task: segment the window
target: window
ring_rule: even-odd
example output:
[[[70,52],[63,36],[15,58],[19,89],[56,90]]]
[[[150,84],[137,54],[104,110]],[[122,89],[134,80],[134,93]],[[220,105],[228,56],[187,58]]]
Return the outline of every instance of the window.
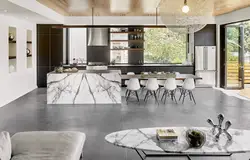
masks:
[[[172,31],[167,28],[145,28],[145,35],[144,33],[145,40],[144,45],[145,49],[144,54],[144,63],[168,63],[172,64],[177,63],[181,64],[186,62],[187,52],[187,34],[183,34],[175,32]]]
[[[82,64],[82,63],[86,63],[87,47],[87,37],[86,28],[70,28],[69,31],[69,62],[70,64],[74,63],[74,59],[75,59],[75,63]]]

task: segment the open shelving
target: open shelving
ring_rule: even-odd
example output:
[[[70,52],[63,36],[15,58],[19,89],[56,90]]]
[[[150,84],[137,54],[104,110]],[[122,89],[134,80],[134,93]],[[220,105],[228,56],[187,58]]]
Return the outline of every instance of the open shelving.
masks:
[[[27,30],[27,44],[26,48],[27,46],[26,50],[27,64],[27,68],[32,68],[32,31],[31,30]]]
[[[9,40],[9,51],[8,55],[9,59],[9,73],[12,73],[17,71],[17,61],[16,57],[17,53],[16,54],[17,50],[17,31],[16,27],[11,27],[10,25],[8,32],[9,38],[8,36]]]
[[[112,31],[109,33],[114,34],[139,34],[143,33],[144,35],[144,32],[133,32],[135,31],[129,32],[120,32]]]
[[[118,28],[112,29],[111,27],[110,34],[110,42],[111,62],[114,63],[131,63],[135,64],[138,63],[142,63],[141,60],[143,59],[144,47],[144,28],[142,27],[128,27],[126,28]]]
[[[112,42],[144,42],[144,40],[109,40]]]
[[[125,50],[136,51],[140,51],[145,49],[142,48],[129,48],[125,49],[109,49],[112,50]]]
[[[9,56],[9,59],[16,59],[16,56]],[[32,55],[27,55],[27,57],[32,57]]]
[[[9,41],[9,43],[16,43],[16,41],[14,39],[13,41]],[[28,44],[32,44],[32,41],[27,41]]]

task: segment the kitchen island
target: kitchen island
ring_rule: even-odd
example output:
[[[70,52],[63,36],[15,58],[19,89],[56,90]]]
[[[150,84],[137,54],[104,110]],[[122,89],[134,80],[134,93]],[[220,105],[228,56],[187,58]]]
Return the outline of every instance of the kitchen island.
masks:
[[[47,104],[121,104],[121,70],[80,70],[75,73],[61,73],[51,72],[47,74]]]

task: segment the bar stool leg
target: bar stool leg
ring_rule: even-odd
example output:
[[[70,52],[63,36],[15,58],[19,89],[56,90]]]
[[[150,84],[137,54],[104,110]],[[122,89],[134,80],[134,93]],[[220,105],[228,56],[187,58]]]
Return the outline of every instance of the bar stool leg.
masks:
[[[149,93],[149,91],[147,91],[145,96],[144,101],[146,101]]]
[[[168,91],[164,90],[161,100],[162,101],[164,97],[165,95],[166,97],[166,92]]]
[[[196,105],[196,102],[193,95],[192,90],[191,92],[191,96],[193,100],[193,101]]]
[[[153,91],[154,96],[157,103],[158,103],[157,94],[156,96],[156,91]]]
[[[180,101],[183,95],[184,89],[181,89],[181,94],[179,98],[179,102]]]
[[[130,96],[131,92],[131,91],[129,89],[128,94],[127,98],[126,96],[126,100],[127,102]]]
[[[177,101],[175,95],[176,90],[173,90],[172,92],[173,96],[173,100],[174,98],[176,105],[177,103]]]
[[[166,96],[165,94],[164,105],[166,102],[167,96],[169,93],[168,89],[167,91],[166,89]]]
[[[183,105],[186,95],[186,90],[184,90],[183,93],[183,99],[182,103]]]
[[[139,103],[139,97],[137,91],[135,91],[136,96]]]
[[[126,88],[125,97],[127,97],[128,92],[128,88],[127,90]]]
[[[188,91],[189,93],[188,92],[189,96],[191,102],[192,100],[191,91]]]

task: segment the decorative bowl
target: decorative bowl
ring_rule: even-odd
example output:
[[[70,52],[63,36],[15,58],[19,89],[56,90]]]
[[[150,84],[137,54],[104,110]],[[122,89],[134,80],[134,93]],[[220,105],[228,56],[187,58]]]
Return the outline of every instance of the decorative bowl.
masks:
[[[187,142],[188,142],[190,147],[193,148],[200,148],[205,144],[206,140],[206,134],[203,132],[196,129],[188,129],[186,132],[186,136]]]
[[[55,72],[58,73],[63,73],[63,69],[64,71],[63,67],[55,67]]]

